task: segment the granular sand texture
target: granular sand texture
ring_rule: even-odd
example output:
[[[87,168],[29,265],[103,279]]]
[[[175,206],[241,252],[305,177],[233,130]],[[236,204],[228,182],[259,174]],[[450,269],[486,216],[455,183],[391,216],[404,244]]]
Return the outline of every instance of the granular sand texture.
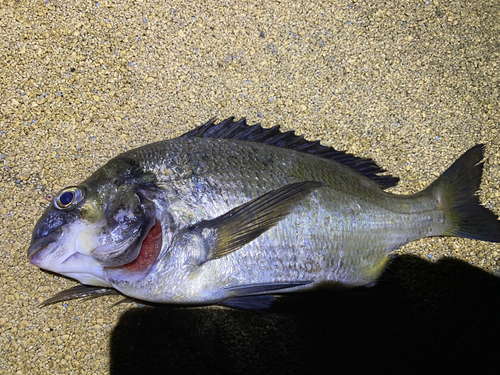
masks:
[[[500,264],[500,245],[457,238],[430,238],[410,243],[397,252],[407,262],[395,262],[381,286],[352,294],[328,294],[329,305],[309,300],[309,313],[254,314],[217,308],[160,310],[129,304],[113,305],[120,297],[105,297],[88,301],[68,301],[39,309],[38,303],[76,282],[38,269],[28,263],[26,252],[34,225],[47,204],[46,195],[83,180],[113,156],[140,145],[176,136],[213,117],[247,117],[249,123],[262,122],[264,127],[278,126],[359,156],[369,157],[402,181],[391,191],[409,195],[426,187],[468,148],[479,143],[486,144],[485,169],[479,199],[496,213],[500,214],[500,1],[277,1],[136,1],[0,0],[0,256],[0,374],[53,374],[156,373],[294,373],[318,367],[316,373],[390,372],[415,367],[434,357],[459,368],[475,365],[484,373],[497,366],[487,340],[499,334],[498,279]],[[485,344],[470,353],[470,340]],[[325,322],[342,313],[340,325]],[[371,315],[356,315],[369,310]]]

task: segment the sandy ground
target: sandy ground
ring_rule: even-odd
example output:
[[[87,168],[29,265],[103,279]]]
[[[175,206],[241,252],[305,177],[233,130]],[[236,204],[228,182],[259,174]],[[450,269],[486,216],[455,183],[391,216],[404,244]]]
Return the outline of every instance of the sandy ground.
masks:
[[[0,297],[0,374],[183,373],[305,373],[408,373],[437,361],[441,367],[483,373],[498,370],[499,306],[500,245],[469,240],[432,238],[408,244],[377,288],[309,297],[277,314],[257,314],[217,308],[191,309],[153,309],[128,303],[113,307],[119,297],[107,297],[85,302],[71,301],[39,309],[38,303],[76,282],[34,268],[25,257],[32,229],[47,203],[45,195],[82,180],[113,156],[137,146],[176,136],[213,117],[246,116],[251,123],[262,122],[265,127],[278,125],[356,155],[370,157],[402,180],[394,192],[409,194],[426,187],[462,153],[477,143],[486,143],[485,166],[480,200],[500,214],[500,39],[500,3],[496,1],[283,1],[279,2],[149,1],[0,1]]]

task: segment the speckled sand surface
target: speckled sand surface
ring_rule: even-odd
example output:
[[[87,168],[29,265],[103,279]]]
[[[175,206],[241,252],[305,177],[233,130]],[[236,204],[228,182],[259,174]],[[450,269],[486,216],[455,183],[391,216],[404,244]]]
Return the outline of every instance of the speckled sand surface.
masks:
[[[496,1],[287,1],[275,2],[201,1],[0,1],[0,317],[0,374],[52,373],[56,374],[139,373],[307,373],[401,373],[429,366],[434,361],[446,368],[467,369],[475,374],[498,370],[499,302],[500,245],[461,239],[425,239],[405,246],[400,252],[407,254],[395,262],[379,286],[354,292],[314,296],[280,314],[255,314],[216,308],[194,309],[153,309],[124,304],[112,307],[119,297],[38,307],[40,301],[76,283],[32,267],[25,256],[34,223],[46,206],[45,195],[82,180],[110,158],[127,149],[180,134],[213,117],[246,116],[251,123],[260,121],[266,126],[279,125],[357,155],[370,157],[402,180],[394,192],[415,193],[431,182],[464,151],[478,142],[487,144],[481,201],[500,214],[500,3]]]

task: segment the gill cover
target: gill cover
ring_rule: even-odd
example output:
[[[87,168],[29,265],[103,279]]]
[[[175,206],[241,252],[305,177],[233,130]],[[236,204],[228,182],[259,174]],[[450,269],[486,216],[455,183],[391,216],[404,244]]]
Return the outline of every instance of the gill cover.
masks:
[[[93,250],[93,257],[106,267],[117,267],[131,262],[139,256],[142,243],[155,223],[156,211],[154,201],[150,198],[158,188],[153,184],[154,178],[147,174],[126,182],[116,188],[113,194],[109,196],[104,212],[105,224],[100,237],[101,246]]]

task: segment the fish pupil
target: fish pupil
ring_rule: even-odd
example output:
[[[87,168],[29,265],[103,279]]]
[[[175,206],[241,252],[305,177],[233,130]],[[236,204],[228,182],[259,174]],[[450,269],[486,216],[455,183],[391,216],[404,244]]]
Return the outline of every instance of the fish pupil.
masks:
[[[69,192],[69,191],[62,194],[61,195],[59,199],[59,203],[60,202],[62,206],[66,206],[72,203],[73,200],[75,195],[74,192]]]

